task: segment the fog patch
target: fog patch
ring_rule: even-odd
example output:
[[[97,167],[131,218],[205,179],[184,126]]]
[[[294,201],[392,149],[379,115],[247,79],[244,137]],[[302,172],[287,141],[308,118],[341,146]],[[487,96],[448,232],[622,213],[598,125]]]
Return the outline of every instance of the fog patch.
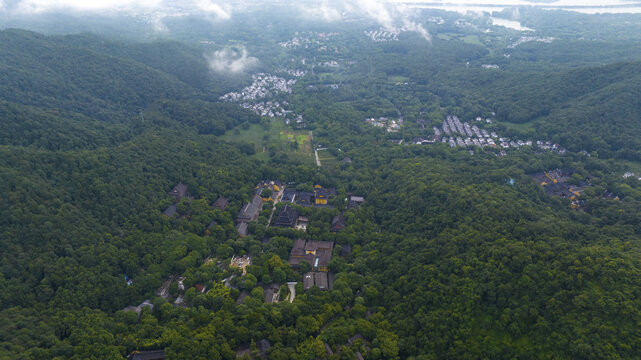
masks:
[[[255,57],[248,56],[248,52],[245,47],[237,47],[235,48],[226,48],[210,53],[205,53],[204,55],[208,62],[211,69],[218,73],[228,73],[235,74],[242,73],[258,66],[259,60]]]
[[[229,20],[231,17],[231,11],[230,7],[226,6],[224,7],[210,0],[200,0],[196,2],[196,7],[203,12],[206,16],[212,20]]]

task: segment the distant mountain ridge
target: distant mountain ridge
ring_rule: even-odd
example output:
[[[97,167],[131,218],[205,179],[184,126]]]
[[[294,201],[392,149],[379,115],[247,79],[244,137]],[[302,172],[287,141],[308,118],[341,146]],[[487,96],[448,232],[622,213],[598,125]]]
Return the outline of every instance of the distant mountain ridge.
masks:
[[[138,44],[112,42],[91,34],[60,36],[47,36],[23,30],[0,30],[0,99],[0,117],[7,119],[0,124],[0,144],[33,145],[50,149],[66,149],[106,145],[129,138],[134,127],[139,126],[145,115],[140,114],[157,100],[185,101],[189,99],[198,99],[206,102],[217,101],[218,97],[234,84],[234,79],[214,79],[201,50],[173,42]]]

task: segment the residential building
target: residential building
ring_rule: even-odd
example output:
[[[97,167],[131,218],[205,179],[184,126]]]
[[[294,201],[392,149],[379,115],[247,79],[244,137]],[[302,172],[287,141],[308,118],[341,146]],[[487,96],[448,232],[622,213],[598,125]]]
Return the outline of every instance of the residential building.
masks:
[[[217,209],[223,211],[225,210],[229,203],[228,199],[227,199],[223,197],[219,197],[212,205],[212,208]]]
[[[303,281],[304,289],[307,290],[313,286],[315,286],[323,290],[329,290],[328,273],[326,272],[307,272],[303,277]]]
[[[353,208],[358,208],[364,201],[364,197],[362,196],[358,196],[350,195],[348,198],[348,202],[347,207],[348,209]]]
[[[174,216],[177,212],[177,208],[176,204],[173,204],[163,211],[163,215],[166,216],[170,218]]]
[[[174,197],[175,201],[179,201],[184,198],[189,197],[190,197],[190,194],[188,193],[188,189],[187,185],[183,184],[181,183],[183,182],[179,182],[168,194]]]

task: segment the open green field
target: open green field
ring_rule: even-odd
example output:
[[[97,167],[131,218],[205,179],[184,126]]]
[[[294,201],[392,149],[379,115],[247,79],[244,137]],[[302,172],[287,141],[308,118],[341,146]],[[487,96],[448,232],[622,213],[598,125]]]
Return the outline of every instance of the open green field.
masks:
[[[401,76],[388,76],[388,81],[392,83],[404,83],[409,81],[409,77]]]
[[[466,35],[468,36],[461,37],[460,40],[466,43],[480,45],[482,46],[483,44],[477,35]]]
[[[245,130],[239,127],[226,133],[222,139],[235,142],[245,142],[253,144],[258,158],[265,159],[269,158],[269,152],[272,147],[279,151],[287,152],[291,157],[300,157],[312,161],[314,156],[313,154],[310,136],[308,131],[302,130],[293,130],[280,119],[272,119],[268,130],[262,124],[251,124],[249,128]]]
[[[466,35],[464,36],[460,34],[454,33],[440,33],[435,36],[439,39],[446,40],[458,40],[466,43],[478,45],[483,45],[483,43],[482,43],[477,35]]]

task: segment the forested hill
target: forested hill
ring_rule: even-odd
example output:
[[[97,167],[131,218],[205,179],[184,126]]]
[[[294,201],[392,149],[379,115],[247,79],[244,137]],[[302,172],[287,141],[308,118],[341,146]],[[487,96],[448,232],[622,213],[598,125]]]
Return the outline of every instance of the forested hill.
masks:
[[[478,46],[463,45],[456,54],[468,54],[456,62],[443,61],[415,82],[403,74],[420,73],[422,64],[382,51],[367,53],[372,44],[348,43],[357,62],[321,73],[316,64],[281,96],[304,121],[303,125],[277,117],[259,116],[235,103],[217,101],[221,90],[245,79],[210,77],[199,51],[176,43],[119,44],[91,35],[53,37],[15,30],[0,32],[0,310],[0,360],[124,359],[135,351],[163,351],[167,359],[311,359],[352,360],[360,353],[365,359],[636,359],[641,350],[641,164],[615,158],[530,147],[451,146],[440,141],[414,142],[414,136],[430,137],[446,115],[457,114],[466,122],[491,113],[497,103],[524,108],[524,134],[558,117],[558,132],[549,136],[560,138],[575,130],[564,125],[594,124],[580,131],[604,129],[602,137],[624,131],[608,118],[586,118],[581,114],[609,107],[624,114],[633,134],[638,63],[622,64],[562,73],[524,74],[487,71],[482,75],[465,65],[484,54]],[[306,230],[267,225],[286,205],[256,198],[257,190],[270,179],[307,199],[325,199],[327,204],[289,203]],[[294,268],[288,260],[297,238],[331,244],[324,287],[302,285],[312,265],[304,262]],[[236,217],[255,197],[262,207],[241,237]],[[381,116],[405,118],[399,131],[371,125]],[[515,131],[496,117],[478,125],[491,132]],[[434,42],[429,59],[459,46]],[[179,182],[189,189],[180,200],[168,193]],[[289,48],[274,49],[291,66]],[[276,194],[274,185],[257,191],[262,197]],[[244,271],[230,263],[250,257]],[[395,52],[403,46],[382,46]]]
[[[3,80],[0,84],[0,115],[5,121],[0,122],[0,144],[31,145],[52,149],[88,148],[113,144],[126,140],[143,126],[145,109],[160,100],[184,101],[188,100],[213,101],[236,81],[228,78],[216,78],[210,71],[203,56],[203,51],[176,43],[128,44],[115,43],[93,35],[56,36],[51,37],[20,30],[0,31],[0,76]],[[149,115],[146,120],[154,120]]]
[[[544,136],[574,151],[597,151],[605,156],[641,160],[641,117],[641,62],[626,62],[568,70],[527,72],[527,68],[522,71],[457,71],[441,75],[434,81],[436,89],[445,86],[446,91],[460,94],[468,103],[478,102],[494,110],[499,121],[522,125],[521,128],[530,130],[527,136]]]

